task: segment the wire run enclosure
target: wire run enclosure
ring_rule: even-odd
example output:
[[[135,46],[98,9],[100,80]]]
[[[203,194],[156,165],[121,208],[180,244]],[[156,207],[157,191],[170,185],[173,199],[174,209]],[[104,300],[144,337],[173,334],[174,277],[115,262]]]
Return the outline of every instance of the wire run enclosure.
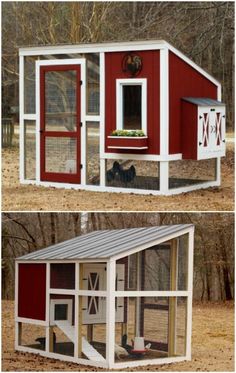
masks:
[[[191,359],[192,299],[194,225],[174,225],[157,227],[96,231],[26,255],[16,259],[15,310],[15,350],[34,353],[47,357],[88,365],[113,369],[177,362]]]
[[[19,125],[20,151],[20,183],[87,190],[162,195],[170,195],[220,185],[220,167],[221,157],[225,156],[225,129],[226,121],[225,106],[221,101],[221,83],[164,40],[115,43],[89,44],[19,48],[19,103],[20,121]],[[113,135],[123,132],[122,136]]]

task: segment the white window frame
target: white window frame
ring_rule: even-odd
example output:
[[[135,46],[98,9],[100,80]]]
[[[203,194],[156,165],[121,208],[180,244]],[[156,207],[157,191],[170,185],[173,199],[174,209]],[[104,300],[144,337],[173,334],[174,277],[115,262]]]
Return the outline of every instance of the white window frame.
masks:
[[[145,135],[147,135],[147,78],[139,79],[133,78],[135,79],[117,79],[116,82],[116,129],[119,130],[123,130],[123,96],[123,86],[130,85],[132,85],[137,86],[135,85],[141,86],[141,128]],[[134,128],[133,130],[137,130],[137,127],[136,129]]]
[[[72,324],[72,299],[51,299],[50,302],[50,324],[51,326],[56,325],[55,320],[55,306],[61,304],[66,304],[68,307],[67,317],[67,321],[71,324]]]

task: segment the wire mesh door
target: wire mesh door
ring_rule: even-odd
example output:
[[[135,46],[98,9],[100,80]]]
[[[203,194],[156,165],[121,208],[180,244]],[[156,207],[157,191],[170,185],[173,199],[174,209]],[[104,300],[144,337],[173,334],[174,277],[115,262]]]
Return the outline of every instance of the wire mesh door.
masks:
[[[40,71],[40,148],[41,180],[50,181],[76,183],[80,184],[80,144],[81,122],[81,69],[80,65],[58,65],[54,66],[41,66]]]

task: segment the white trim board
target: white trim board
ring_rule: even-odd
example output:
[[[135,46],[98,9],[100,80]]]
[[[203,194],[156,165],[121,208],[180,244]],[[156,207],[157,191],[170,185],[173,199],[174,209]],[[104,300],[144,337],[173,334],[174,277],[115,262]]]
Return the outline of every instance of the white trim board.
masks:
[[[39,47],[25,47],[19,48],[19,56],[34,56],[47,55],[82,53],[93,53],[126,51],[159,50],[165,48],[170,50],[210,80],[218,86],[220,84],[217,80],[195,63],[188,57],[167,42],[163,40],[151,40],[147,41],[142,41],[120,42],[98,43],[70,45],[43,46]]]
[[[200,189],[205,189],[210,187],[219,186],[220,184],[220,179],[218,174],[218,179],[214,181],[210,181],[206,182],[178,188],[173,189],[169,189],[165,192],[161,192],[160,190],[151,190],[137,189],[113,187],[104,186],[86,185],[79,185],[66,183],[46,182],[31,180],[33,181],[26,180],[26,182],[22,181],[22,184],[30,184],[45,187],[49,187],[69,189],[80,190],[99,192],[123,193],[127,193],[149,195],[167,195],[165,196],[189,192]]]

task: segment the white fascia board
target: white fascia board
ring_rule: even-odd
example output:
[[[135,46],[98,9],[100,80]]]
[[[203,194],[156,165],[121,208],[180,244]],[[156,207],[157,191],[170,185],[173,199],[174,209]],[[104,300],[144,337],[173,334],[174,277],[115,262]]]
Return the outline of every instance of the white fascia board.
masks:
[[[56,260],[50,259],[39,260],[35,259],[29,259],[27,260],[18,258],[14,260],[16,261],[15,262],[19,264],[45,264],[49,262],[51,264],[64,263],[62,264],[73,263],[104,263],[108,262],[109,259],[105,258],[95,259],[59,259],[61,260],[55,259]]]
[[[62,54],[85,53],[89,53],[112,52],[123,51],[152,50],[156,50],[160,49],[167,44],[164,40],[152,40],[150,41],[143,41],[121,42],[99,43],[92,44],[94,43],[87,44],[67,45],[44,46],[36,47],[25,47],[19,48],[19,55],[26,56],[56,54]]]
[[[172,44],[166,43],[167,46],[169,50],[179,57],[188,64],[204,76],[213,83],[219,88],[221,88],[221,83],[212,76],[202,68],[194,62],[188,57],[171,45]]]
[[[117,255],[113,255],[112,258],[117,261],[118,260],[122,258],[133,254],[144,250],[148,248],[153,246],[158,245],[166,241],[167,241],[171,240],[175,238],[191,232],[194,232],[194,226],[192,226],[184,228],[177,232],[173,232],[172,234],[168,234],[165,236],[152,241],[132,249],[130,249],[124,252]]]

